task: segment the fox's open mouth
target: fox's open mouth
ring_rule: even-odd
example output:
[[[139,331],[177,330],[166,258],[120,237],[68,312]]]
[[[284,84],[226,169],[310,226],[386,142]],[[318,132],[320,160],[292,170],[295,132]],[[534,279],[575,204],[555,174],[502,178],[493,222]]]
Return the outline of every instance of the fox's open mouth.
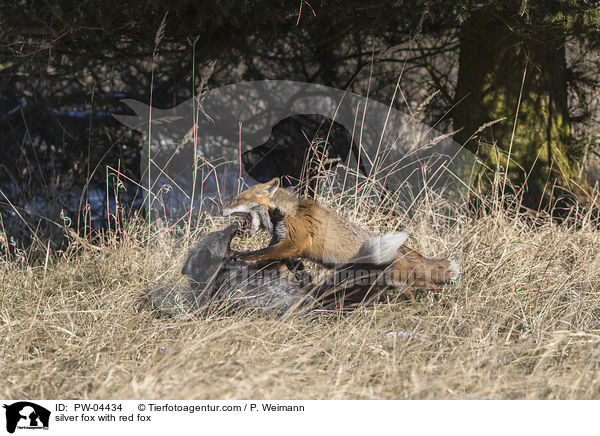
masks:
[[[251,206],[241,206],[225,208],[222,213],[223,216],[227,216],[234,215],[239,216],[245,220],[242,224],[243,228],[249,235],[253,235],[261,227],[271,235],[273,234],[273,226],[267,208],[256,204]]]
[[[248,212],[236,212],[231,215],[239,216],[242,220],[242,230],[246,231],[250,236],[254,234],[260,228],[261,222],[260,218],[258,213],[254,211]]]

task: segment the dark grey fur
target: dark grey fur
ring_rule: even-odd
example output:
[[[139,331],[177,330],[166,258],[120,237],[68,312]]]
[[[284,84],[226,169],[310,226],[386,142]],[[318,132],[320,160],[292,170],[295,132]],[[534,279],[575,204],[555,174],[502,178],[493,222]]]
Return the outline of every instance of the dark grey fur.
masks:
[[[349,263],[336,267],[323,281],[313,287],[311,294],[319,305],[328,309],[353,309],[359,305],[378,300],[384,291],[392,286],[386,282],[385,275],[390,267],[389,265],[376,265],[370,264],[349,262]]]
[[[279,317],[293,308],[304,308],[313,301],[312,297],[299,283],[284,276],[280,271],[281,262],[247,263],[230,257],[230,242],[238,230],[238,225],[233,225],[223,230],[211,233],[205,236],[191,249],[182,271],[190,280],[189,288],[178,290],[162,287],[149,292],[148,295],[154,307],[164,314],[171,316],[182,316],[191,314],[204,309],[212,313],[227,313],[243,310],[260,312],[272,316]]]

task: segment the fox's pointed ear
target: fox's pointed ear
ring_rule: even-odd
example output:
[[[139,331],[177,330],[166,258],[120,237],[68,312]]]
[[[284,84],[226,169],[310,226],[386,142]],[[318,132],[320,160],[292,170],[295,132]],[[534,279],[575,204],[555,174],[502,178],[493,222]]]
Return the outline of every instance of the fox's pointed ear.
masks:
[[[280,179],[278,178],[273,178],[273,179],[266,183],[265,185],[265,189],[269,196],[273,196],[278,188],[280,187]]]

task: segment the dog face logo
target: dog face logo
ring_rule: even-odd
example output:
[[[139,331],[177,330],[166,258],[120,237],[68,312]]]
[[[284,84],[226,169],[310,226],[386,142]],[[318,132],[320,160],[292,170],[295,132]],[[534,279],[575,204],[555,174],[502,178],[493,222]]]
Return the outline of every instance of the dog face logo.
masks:
[[[430,189],[448,196],[459,205],[471,191],[469,187],[481,165],[472,153],[445,134],[390,106],[353,93],[312,83],[281,80],[266,80],[232,84],[213,89],[168,109],[152,108],[144,103],[129,99],[121,101],[136,115],[113,115],[118,121],[145,135],[143,156],[140,160],[141,184],[152,199],[147,210],[177,218],[189,213],[190,207],[210,209],[258,182],[263,183],[279,177],[283,187],[303,185],[312,180],[307,187],[309,193],[330,174],[336,182],[323,188],[353,190],[364,179],[368,186],[386,186],[395,206],[407,214],[423,199],[429,198]],[[201,195],[201,200],[192,199],[192,195]],[[204,172],[202,177],[195,177],[199,170]]]
[[[2,405],[6,410],[6,428],[9,433],[14,433],[17,428],[22,429],[48,429],[50,416],[50,411],[34,403],[22,401],[23,402],[17,402],[10,405]]]

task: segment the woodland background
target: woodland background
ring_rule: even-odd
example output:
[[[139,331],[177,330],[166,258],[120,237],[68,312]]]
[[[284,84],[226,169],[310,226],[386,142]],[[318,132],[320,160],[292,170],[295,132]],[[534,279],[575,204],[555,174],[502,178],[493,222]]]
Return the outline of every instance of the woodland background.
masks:
[[[67,216],[77,229],[105,227],[118,189],[123,190],[120,201],[139,209],[139,195],[127,179],[139,180],[141,137],[116,121],[110,114],[130,114],[120,102],[124,97],[148,102],[159,108],[169,108],[205,90],[241,81],[283,79],[317,83],[358,93],[388,104],[399,76],[402,95],[391,104],[408,114],[427,99],[427,108],[418,117],[444,133],[455,131],[454,139],[475,153],[491,170],[505,168],[510,153],[509,178],[522,195],[522,206],[532,210],[550,210],[563,217],[574,204],[597,209],[593,188],[599,178],[598,157],[600,114],[600,12],[596,1],[387,1],[377,2],[307,1],[249,2],[187,0],[130,2],[53,0],[45,3],[20,0],[0,3],[0,209],[5,233],[24,246],[30,245],[32,229],[51,238],[53,247],[61,247],[60,239],[51,237]],[[127,176],[116,181],[112,168]]]

